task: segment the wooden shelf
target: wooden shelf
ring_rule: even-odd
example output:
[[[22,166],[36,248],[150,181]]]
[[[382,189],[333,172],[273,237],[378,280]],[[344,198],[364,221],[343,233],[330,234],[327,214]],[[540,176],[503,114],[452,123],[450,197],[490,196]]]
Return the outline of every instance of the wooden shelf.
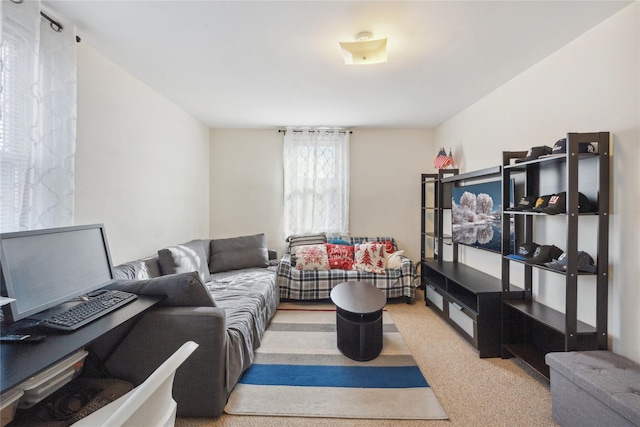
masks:
[[[444,261],[440,262],[436,261],[428,264],[430,268],[448,278],[454,281],[473,293],[492,292],[499,292],[501,289],[501,283],[500,279],[468,266],[459,262]]]
[[[515,309],[529,317],[562,334],[566,334],[565,325],[565,314],[555,310],[547,306],[534,301],[516,300],[505,300],[504,304]],[[595,334],[596,328],[581,321],[577,321],[577,334]]]
[[[517,163],[503,166],[505,169],[522,170],[526,169],[530,165],[540,164],[544,165],[554,163],[561,163],[566,162],[566,155],[556,155],[558,156],[546,157],[538,159],[531,160],[524,162]],[[594,157],[598,155],[597,153],[579,153],[580,158]]]
[[[559,217],[565,217],[568,215],[565,213],[561,213],[554,215],[552,215],[542,212],[518,211],[510,210],[504,210],[502,215],[515,215],[538,216],[543,216],[550,217],[548,216]],[[599,212],[579,212],[578,215],[583,216],[597,216]]]
[[[516,259],[511,257],[511,255],[505,255],[504,257],[509,260],[515,262],[519,263],[535,268],[548,271],[562,275],[566,275],[565,271],[558,270],[550,268],[544,265],[529,263],[524,260]],[[594,276],[598,273],[594,273],[578,271],[577,274],[583,276]]]
[[[484,178],[488,178],[492,176],[498,177],[501,172],[501,166],[497,166],[488,168],[455,175],[441,179],[441,183],[447,183],[472,179]]]
[[[522,360],[527,365],[547,379],[550,377],[549,367],[545,362],[543,352],[533,346],[525,344],[505,344],[504,347],[508,352]]]

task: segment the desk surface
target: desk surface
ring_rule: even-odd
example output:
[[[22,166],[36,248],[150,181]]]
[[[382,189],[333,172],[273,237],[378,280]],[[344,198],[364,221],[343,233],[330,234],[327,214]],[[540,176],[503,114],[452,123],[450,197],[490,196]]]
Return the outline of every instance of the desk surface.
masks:
[[[0,343],[0,393],[4,392],[21,383],[43,370],[81,349],[109,331],[149,309],[163,298],[162,296],[140,295],[136,300],[70,333],[60,332],[48,329],[44,333],[42,327],[36,331],[23,329],[29,325],[28,321],[20,321],[10,325],[2,326],[8,333],[39,333],[48,335],[44,341],[37,343]]]

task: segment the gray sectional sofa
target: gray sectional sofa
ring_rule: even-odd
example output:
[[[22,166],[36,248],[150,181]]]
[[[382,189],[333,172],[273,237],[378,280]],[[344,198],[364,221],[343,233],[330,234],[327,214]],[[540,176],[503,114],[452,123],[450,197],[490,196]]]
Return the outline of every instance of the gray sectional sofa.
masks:
[[[161,303],[130,324],[126,325],[92,346],[97,358],[105,361],[100,369],[103,373],[139,384],[185,341],[192,340],[199,344],[198,348],[178,370],[174,380],[173,393],[178,405],[178,416],[217,416],[222,413],[228,397],[242,374],[252,363],[255,349],[259,347],[265,330],[279,305],[279,293],[276,281],[276,261],[269,260],[276,255],[267,251],[264,234],[226,239],[196,240],[162,249],[155,255],[115,266],[115,274],[119,281],[112,287],[140,294],[158,294],[166,296]]]

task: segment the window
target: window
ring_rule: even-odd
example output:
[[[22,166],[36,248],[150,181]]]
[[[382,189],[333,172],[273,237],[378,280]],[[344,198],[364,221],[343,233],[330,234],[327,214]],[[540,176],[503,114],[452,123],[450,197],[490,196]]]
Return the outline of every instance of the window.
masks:
[[[304,130],[286,130],[284,140],[284,221],[285,235],[319,232],[326,232],[332,234],[348,234],[349,198],[349,131],[334,129]]]
[[[0,228],[2,232],[73,225],[73,217],[76,95],[75,31],[69,26],[62,32],[53,31],[46,20],[41,20],[40,1],[21,2],[1,2],[0,89]]]
[[[24,200],[26,175],[30,162],[29,148],[27,144],[17,142],[27,140],[25,123],[33,122],[32,111],[29,107],[27,98],[30,91],[27,84],[27,79],[18,76],[29,76],[34,66],[35,56],[26,54],[30,50],[30,40],[34,39],[33,27],[18,25],[17,20],[11,19],[9,14],[3,21],[2,30],[1,60],[0,67],[1,73],[0,102],[2,106],[0,125],[0,189],[1,193],[0,230],[5,231],[13,231],[21,229],[20,224],[20,218],[25,206]],[[3,7],[9,8],[10,4]]]

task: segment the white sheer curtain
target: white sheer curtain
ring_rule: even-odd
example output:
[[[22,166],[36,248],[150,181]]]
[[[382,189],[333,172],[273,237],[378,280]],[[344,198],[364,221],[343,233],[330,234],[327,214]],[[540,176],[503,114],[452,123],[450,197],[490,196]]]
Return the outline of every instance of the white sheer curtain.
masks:
[[[309,129],[297,130],[287,129],[284,138],[284,226],[285,236],[304,233],[325,232],[333,234],[347,234],[349,225],[349,131],[337,129]]]
[[[2,20],[1,43],[1,59],[2,75],[0,91],[0,99],[2,106],[0,121],[0,228],[3,232],[72,225],[74,221],[74,169],[76,126],[76,50],[75,31],[67,24],[62,32],[54,31],[47,20],[40,18],[40,1],[29,1],[18,4],[4,1],[0,4]]]

